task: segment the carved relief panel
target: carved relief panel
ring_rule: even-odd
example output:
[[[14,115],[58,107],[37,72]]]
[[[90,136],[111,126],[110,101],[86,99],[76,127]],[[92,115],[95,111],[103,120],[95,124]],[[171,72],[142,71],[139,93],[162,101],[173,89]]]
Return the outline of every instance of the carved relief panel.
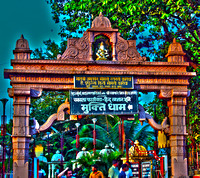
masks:
[[[58,56],[58,59],[65,60],[87,60],[85,61],[89,60],[89,46],[88,33],[84,33],[82,38],[78,39],[68,39],[68,46],[66,50],[63,54],[62,56]]]
[[[66,50],[63,54],[58,56],[58,59],[63,60],[75,60],[79,61],[80,60],[84,61],[107,60],[124,62],[131,61],[135,62],[136,61],[145,61],[146,59],[145,57],[141,57],[136,48],[136,41],[134,40],[124,40],[121,36],[120,38],[120,33],[118,33],[118,29],[113,29],[110,22],[108,18],[104,17],[101,12],[100,15],[94,19],[92,23],[92,27],[89,29],[84,33],[82,38],[78,39],[74,38],[75,39],[68,39],[68,46]],[[100,38],[102,39],[95,40],[99,35],[108,37],[108,44],[104,37]],[[97,46],[96,42],[97,42],[101,40],[102,48],[99,44],[98,47],[99,48],[97,51]],[[98,50],[102,50],[101,52],[98,56]],[[99,59],[99,55],[103,56],[105,56],[100,58]],[[108,55],[104,54],[108,53]]]

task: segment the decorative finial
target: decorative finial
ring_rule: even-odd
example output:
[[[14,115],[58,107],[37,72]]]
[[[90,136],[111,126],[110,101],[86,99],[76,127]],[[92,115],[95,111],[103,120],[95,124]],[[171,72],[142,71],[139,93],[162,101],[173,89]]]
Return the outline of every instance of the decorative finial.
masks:
[[[24,39],[23,33],[20,38],[20,39]]]
[[[139,145],[139,141],[137,140],[135,140],[134,144],[137,145]]]
[[[180,43],[176,41],[175,37],[173,40],[173,41],[169,46],[167,55],[164,56],[168,58],[168,62],[184,62],[184,57],[186,53],[184,53],[182,47]],[[178,56],[180,57],[177,57]]]
[[[99,15],[100,16],[98,16],[92,21],[92,25],[91,28],[111,28],[111,24],[109,19],[108,18],[103,16],[102,12],[100,12]]]
[[[29,47],[28,41],[24,38],[23,34],[22,33],[20,39],[17,40],[15,50],[13,50],[13,53],[15,57],[15,59],[30,59],[30,56],[32,52]]]

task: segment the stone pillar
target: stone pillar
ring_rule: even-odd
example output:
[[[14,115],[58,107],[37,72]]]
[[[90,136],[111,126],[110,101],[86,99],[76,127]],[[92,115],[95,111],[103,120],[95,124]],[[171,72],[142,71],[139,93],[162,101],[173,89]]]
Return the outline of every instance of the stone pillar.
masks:
[[[187,165],[186,150],[186,143],[185,141],[187,133],[186,132],[185,109],[187,92],[173,92],[171,99],[171,100],[168,101],[169,112],[170,128],[170,135],[169,133],[170,138],[171,158],[171,177],[176,178],[182,177],[183,178],[188,177]]]
[[[116,40],[117,36],[116,38],[117,34],[118,33],[114,32],[113,31],[111,40],[112,44],[112,61],[117,61],[116,56],[116,42],[117,38]]]
[[[9,96],[13,98],[14,113],[13,118],[12,140],[13,146],[13,177],[16,178],[28,178],[28,169],[29,147],[30,137],[31,139],[29,124],[29,114],[30,98],[31,92],[30,88],[22,88],[19,83],[19,85],[14,87],[14,88],[8,90],[9,94]],[[14,58],[16,60],[30,60],[30,56],[32,51],[29,48],[29,44],[27,40],[26,39],[25,40],[23,35],[21,35],[21,38],[17,40],[15,50],[13,50]],[[14,68],[15,70],[15,65]],[[33,92],[34,94],[34,89]]]
[[[89,61],[93,61],[93,57],[91,56],[93,56],[92,45],[93,41],[94,43],[94,36],[93,32],[88,32],[89,36]]]
[[[28,167],[29,149],[29,144],[31,136],[29,132],[30,132],[29,125],[29,116],[30,96],[30,88],[29,90],[22,88],[14,88],[9,90],[9,93],[10,97],[13,97],[14,112],[13,119],[12,139],[13,145],[13,177],[15,178],[19,178],[23,177],[24,178],[28,178],[28,171],[29,165]]]

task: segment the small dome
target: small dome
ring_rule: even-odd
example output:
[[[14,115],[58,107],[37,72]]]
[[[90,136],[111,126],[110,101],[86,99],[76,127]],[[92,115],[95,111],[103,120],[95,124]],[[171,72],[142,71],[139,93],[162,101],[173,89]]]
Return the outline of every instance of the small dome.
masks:
[[[61,155],[59,149],[58,151],[57,149],[56,154],[53,155],[51,161],[61,161],[61,158],[63,162],[64,160],[64,156],[63,158],[62,153]]]
[[[82,149],[82,151],[81,151],[77,154],[76,159],[80,159],[81,157],[85,156],[89,155],[87,156],[91,156],[91,155],[88,151],[87,152],[85,147],[84,146]]]
[[[42,152],[39,157],[38,156],[39,161],[44,162],[48,162],[47,159],[43,154]]]
[[[137,140],[134,142],[135,146],[131,146],[129,150],[130,155],[131,157],[142,156],[147,156],[148,154],[144,152],[139,154],[138,151],[138,150],[141,151],[147,151],[145,147],[141,145],[139,145],[139,141]]]
[[[25,37],[22,35],[21,34],[21,38],[17,40],[16,44],[16,48],[14,49],[28,49],[29,51],[29,45],[27,40],[23,38]]]
[[[173,42],[173,43],[169,45],[168,52],[166,56],[165,57],[171,56],[178,55],[184,56],[185,54],[183,51],[182,47],[180,43],[176,42],[176,40],[174,37]]]
[[[107,145],[106,144],[105,149],[102,149],[99,154],[102,155],[106,154],[109,155],[112,151],[113,153],[113,149],[109,149],[109,146]]]
[[[94,19],[92,23],[92,27],[90,28],[111,28],[111,24],[109,19],[106,17],[105,18],[101,12],[100,12],[99,16]]]

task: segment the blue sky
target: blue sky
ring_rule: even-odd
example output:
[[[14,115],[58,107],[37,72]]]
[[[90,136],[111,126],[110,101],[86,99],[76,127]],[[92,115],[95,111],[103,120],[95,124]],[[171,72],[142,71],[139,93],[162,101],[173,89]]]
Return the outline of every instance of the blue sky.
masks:
[[[4,78],[3,73],[4,69],[12,69],[10,62],[14,57],[13,52],[15,47],[17,39],[19,39],[22,33],[24,36],[24,38],[28,40],[31,51],[32,50],[39,47],[42,47],[43,43],[43,40],[47,40],[50,38],[55,41],[59,42],[60,38],[57,34],[59,30],[59,26],[52,21],[51,13],[51,9],[49,5],[43,0],[11,0],[7,1],[2,1],[0,8],[0,22],[1,26],[0,31],[0,81],[1,85],[0,92],[0,98],[8,98],[9,100],[6,106],[6,114],[9,119],[13,111],[10,108],[13,102],[9,98],[7,93],[7,89],[12,87],[10,85],[10,80]],[[0,115],[3,115],[3,110],[2,105],[0,102]]]
[[[51,9],[49,5],[43,0],[10,0],[8,1],[2,1],[0,8],[0,22],[1,26],[0,31],[0,81],[1,85],[0,92],[0,98],[8,98],[9,100],[6,106],[6,114],[8,119],[12,117],[12,100],[8,97],[7,90],[9,88],[11,88],[9,79],[4,79],[4,74],[3,76],[4,69],[12,69],[10,60],[14,58],[13,54],[13,50],[15,49],[16,42],[20,37],[23,33],[24,38],[28,40],[30,49],[33,50],[43,46],[43,41],[50,39],[60,43],[60,37],[57,35],[59,31],[59,25],[54,23],[51,16]],[[143,102],[152,99],[148,96],[141,98]],[[0,117],[3,113],[3,108],[0,102]]]

